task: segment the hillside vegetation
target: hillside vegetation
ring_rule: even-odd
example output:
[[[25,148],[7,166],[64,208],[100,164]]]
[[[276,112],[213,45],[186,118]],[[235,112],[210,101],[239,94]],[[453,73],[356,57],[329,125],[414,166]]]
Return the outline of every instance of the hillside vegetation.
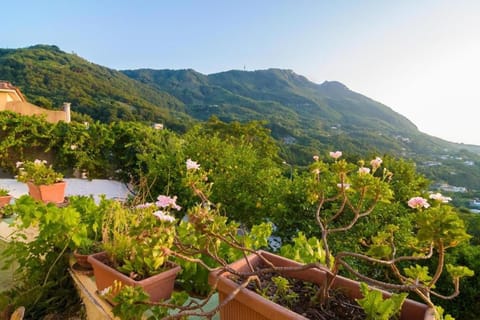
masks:
[[[244,122],[255,120],[263,121],[281,149],[281,156],[285,162],[295,166],[302,166],[310,162],[312,154],[339,149],[353,155],[366,156],[387,154],[413,160],[417,163],[419,171],[426,173],[431,179],[480,191],[480,147],[453,143],[421,133],[411,121],[384,105],[349,89],[339,82],[333,81],[316,84],[290,70],[271,69],[247,72],[235,70],[208,75],[201,74],[193,70],[158,70],[146,69],[117,71],[91,63],[73,54],[65,53],[55,46],[39,45],[20,49],[0,49],[0,78],[11,82],[20,88],[29,101],[48,108],[60,106],[64,101],[72,102],[72,109],[76,120],[92,118],[107,123],[120,120],[148,122],[161,122],[174,131],[184,132],[197,121],[205,121],[213,117],[225,122],[237,121]]]
[[[20,89],[30,102],[46,108],[58,108],[65,101],[71,102],[73,111],[87,115],[96,120],[107,122],[118,120],[131,120],[155,122],[164,122],[171,126],[179,129],[183,128],[191,120],[186,116],[183,103],[179,101],[167,93],[156,90],[144,84],[138,82],[117,71],[91,63],[73,54],[67,54],[55,46],[39,45],[22,49],[0,49],[0,79],[9,81]]]

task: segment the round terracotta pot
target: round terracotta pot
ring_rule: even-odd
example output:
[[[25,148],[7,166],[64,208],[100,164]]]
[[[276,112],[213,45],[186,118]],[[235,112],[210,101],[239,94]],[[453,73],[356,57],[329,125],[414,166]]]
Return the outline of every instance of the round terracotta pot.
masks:
[[[0,196],[0,208],[2,208],[8,204],[9,204],[12,198],[12,196],[11,195],[7,195],[5,196]]]
[[[63,203],[65,199],[65,194],[66,182],[62,181],[49,185],[36,185],[31,182],[26,182],[29,190],[29,195],[36,200],[41,201],[45,203]]]
[[[86,269],[90,270],[93,269],[91,264],[88,261],[88,254],[80,254],[76,249],[73,253],[74,256],[78,265],[83,268]]]

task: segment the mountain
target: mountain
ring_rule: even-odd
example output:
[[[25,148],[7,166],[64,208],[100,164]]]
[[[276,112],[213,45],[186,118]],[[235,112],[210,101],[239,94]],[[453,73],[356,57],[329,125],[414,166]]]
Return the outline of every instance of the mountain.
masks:
[[[55,46],[37,45],[31,47],[19,49],[0,49],[0,79],[9,81],[16,86],[20,88],[29,101],[46,108],[59,107],[65,101],[72,102],[72,111],[88,115],[97,120],[105,122],[121,119],[154,122],[166,122],[170,127],[183,128],[193,120],[186,115],[184,104],[166,92],[162,92],[144,84],[138,82],[120,72],[94,64],[74,54],[67,54]]]
[[[338,81],[326,81],[320,84],[314,83],[290,70],[273,69],[252,71],[235,70],[205,75],[191,69],[181,70],[161,70],[143,69],[118,71],[94,64],[74,54],[65,53],[55,46],[39,45],[20,49],[0,49],[0,79],[9,81],[20,88],[29,101],[45,107],[59,106],[65,101],[72,102],[72,109],[79,120],[84,113],[94,119],[106,122],[122,119],[164,123],[168,128],[182,132],[197,121],[204,121],[214,116],[224,121],[264,120],[282,149],[282,156],[290,164],[303,165],[311,161],[311,155],[339,149],[346,153],[367,156],[388,154],[414,160],[420,170],[436,181],[445,181],[451,184],[480,190],[480,146],[452,143],[420,132],[412,122],[389,107],[351,90]]]
[[[140,69],[121,71],[126,75],[146,84],[152,85],[159,90],[168,92],[184,103],[187,113],[196,119],[205,120],[214,115],[225,121],[267,120],[274,136],[287,144],[293,142],[312,146],[328,144],[333,146],[347,143],[359,151],[364,148],[406,156],[412,152],[442,152],[446,149],[458,150],[466,146],[452,143],[421,133],[411,121],[384,105],[349,89],[338,81],[327,81],[321,84],[316,84],[290,70],[271,69],[247,72],[234,70],[208,75],[204,75],[193,70],[162,70]],[[471,152],[480,152],[480,147],[470,146]]]
[[[122,71],[127,76],[171,94],[184,103],[186,112],[195,119],[206,120],[212,116],[216,116],[224,121],[234,121],[265,120],[273,135],[281,145],[287,162],[295,164],[304,164],[311,160],[311,155],[321,151],[338,149],[366,156],[388,154],[413,160],[417,163],[418,169],[433,180],[480,190],[480,146],[452,143],[420,132],[411,121],[384,105],[349,89],[338,81],[326,81],[321,84],[316,84],[290,70],[275,69],[252,71],[241,71],[235,70],[208,75],[201,74],[193,70],[162,70],[140,69]]]

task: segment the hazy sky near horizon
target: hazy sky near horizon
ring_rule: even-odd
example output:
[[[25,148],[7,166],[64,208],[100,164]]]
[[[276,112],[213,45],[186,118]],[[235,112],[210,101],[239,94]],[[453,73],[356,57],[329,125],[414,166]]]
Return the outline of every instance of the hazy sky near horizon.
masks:
[[[480,145],[480,119],[474,109],[480,100],[480,1],[472,0],[379,0],[375,1],[273,0],[223,0],[132,1],[114,0],[52,1],[17,0],[9,3],[8,13],[2,16],[3,31],[0,41],[0,48],[19,48],[39,44],[57,45],[62,51],[73,52],[94,63],[118,70],[142,68],[165,69],[192,69],[207,74],[236,69],[254,70],[272,68],[291,69],[315,82],[340,81],[351,89],[386,105],[411,120],[421,131],[450,141]]]

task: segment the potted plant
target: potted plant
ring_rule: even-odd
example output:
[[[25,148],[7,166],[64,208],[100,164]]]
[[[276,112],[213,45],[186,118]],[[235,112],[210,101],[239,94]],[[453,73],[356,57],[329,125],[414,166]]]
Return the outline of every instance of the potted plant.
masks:
[[[410,240],[411,253],[398,254],[395,240],[396,226],[388,225],[371,239],[365,252],[332,252],[328,242],[330,234],[350,231],[359,220],[370,215],[380,202],[388,203],[393,196],[389,183],[393,174],[381,167],[382,160],[378,157],[372,160],[368,168],[362,160],[356,165],[340,159],[341,152],[330,153],[334,163],[324,163],[316,156],[310,168],[311,175],[304,180],[309,200],[316,204],[315,221],[321,232],[316,259],[304,264],[297,264],[267,253],[250,250],[235,240],[235,235],[222,233],[214,221],[219,212],[208,200],[208,187],[205,176],[198,171],[198,166],[187,171],[189,185],[202,201],[202,205],[189,212],[189,220],[197,230],[212,237],[209,243],[224,242],[245,253],[244,258],[232,264],[226,264],[216,257],[214,248],[206,248],[212,258],[221,263],[221,267],[211,273],[210,282],[219,292],[222,319],[239,319],[244,317],[250,319],[298,319],[303,317],[258,295],[267,291],[262,281],[268,272],[278,276],[299,279],[318,286],[310,300],[319,310],[327,308],[339,288],[353,301],[357,300],[369,317],[379,319],[388,318],[387,313],[379,314],[384,308],[380,304],[392,305],[391,300],[398,302],[388,310],[392,312],[400,311],[400,319],[441,319],[443,312],[441,308],[436,308],[431,299],[432,296],[450,299],[458,295],[459,278],[474,274],[467,267],[445,265],[445,250],[468,239],[463,223],[451,207],[445,204],[449,200],[439,195],[431,195],[432,205],[422,198],[413,198],[408,203],[409,207],[421,210],[415,217]],[[443,295],[433,290],[444,270],[450,274],[455,291],[451,294]],[[371,274],[362,274],[359,267],[361,263],[371,264],[388,272],[388,276],[376,280]],[[426,303],[422,304],[396,296],[380,289],[391,291],[414,292]],[[339,270],[345,270],[356,278],[374,286],[375,290],[365,289],[361,283],[340,277]],[[421,262],[429,259],[435,254],[438,260],[432,275]],[[274,306],[275,312],[270,309],[259,314],[261,304]],[[280,288],[269,283],[267,287]],[[372,299],[379,294],[382,299]],[[240,309],[240,306],[249,308],[251,310]],[[397,281],[386,281],[393,278]],[[283,288],[290,286],[283,284]]]
[[[102,196],[98,204],[96,204],[93,196],[82,196],[74,195],[69,198],[69,206],[73,208],[80,213],[81,221],[80,223],[85,230],[84,237],[75,239],[77,240],[73,249],[73,255],[77,264],[73,264],[73,269],[82,272],[89,274],[92,270],[92,266],[87,259],[89,255],[103,251],[101,242],[102,228],[105,212],[109,206],[111,201]]]
[[[0,208],[2,208],[6,205],[9,204],[12,198],[12,197],[9,192],[9,190],[4,188],[0,188]]]
[[[17,162],[16,164],[18,171],[17,180],[27,184],[30,196],[36,200],[46,203],[52,202],[57,204],[64,202],[66,182],[63,179],[63,175],[54,170],[51,165],[47,165],[47,160],[40,160],[36,159],[35,161],[31,161]]]
[[[169,298],[172,293],[176,276],[180,272],[181,268],[169,260],[170,249],[173,245],[175,234],[175,218],[169,214],[170,209],[181,210],[175,202],[176,198],[160,196],[155,204],[149,203],[131,207],[127,207],[112,200],[110,208],[106,211],[103,223],[102,244],[104,251],[96,254],[91,255],[87,258],[93,268],[97,288],[111,298],[116,295],[122,286],[141,286],[150,297],[150,301],[155,302]],[[121,285],[114,285],[116,280]]]

